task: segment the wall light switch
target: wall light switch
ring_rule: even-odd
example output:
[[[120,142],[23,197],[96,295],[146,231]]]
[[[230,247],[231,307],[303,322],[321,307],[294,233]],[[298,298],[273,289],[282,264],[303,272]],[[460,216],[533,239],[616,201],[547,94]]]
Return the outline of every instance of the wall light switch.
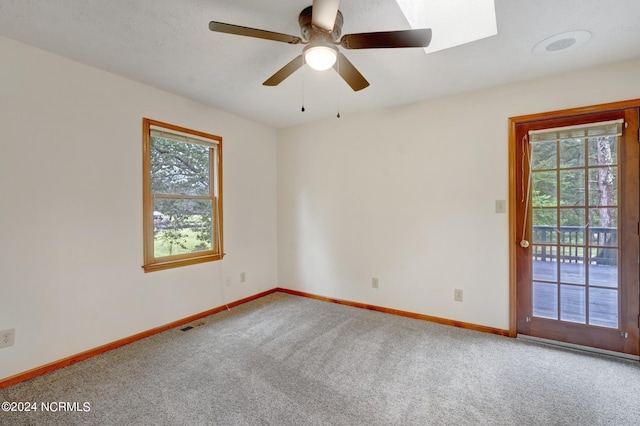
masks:
[[[506,200],[496,200],[495,203],[495,212],[498,213],[506,213]]]
[[[377,289],[379,288],[379,278],[375,277],[373,277],[372,280],[372,288]]]
[[[460,302],[464,301],[463,300],[463,290],[461,289],[455,289],[454,292],[454,300]]]

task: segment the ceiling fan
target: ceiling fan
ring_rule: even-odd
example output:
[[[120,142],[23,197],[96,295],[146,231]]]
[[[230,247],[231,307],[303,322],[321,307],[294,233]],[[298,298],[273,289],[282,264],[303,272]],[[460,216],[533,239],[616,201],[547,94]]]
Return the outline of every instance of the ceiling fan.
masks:
[[[288,63],[262,84],[268,86],[276,86],[292,74],[306,63],[314,69],[323,70],[333,67],[355,92],[368,87],[369,83],[348,59],[338,50],[337,44],[346,49],[398,48],[413,47],[427,47],[431,41],[432,29],[420,29],[347,34],[340,38],[344,15],[338,10],[340,0],[313,0],[313,4],[302,10],[298,19],[301,29],[301,37],[214,21],[208,23],[211,31],[265,39],[292,44],[306,44],[301,54]]]

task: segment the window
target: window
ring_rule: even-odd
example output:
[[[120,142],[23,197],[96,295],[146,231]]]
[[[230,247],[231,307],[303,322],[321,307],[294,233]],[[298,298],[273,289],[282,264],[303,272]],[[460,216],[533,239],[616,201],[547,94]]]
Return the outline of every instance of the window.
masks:
[[[222,216],[222,137],[212,135],[144,118],[143,123],[143,155],[144,271],[148,272],[216,260],[223,258]]]

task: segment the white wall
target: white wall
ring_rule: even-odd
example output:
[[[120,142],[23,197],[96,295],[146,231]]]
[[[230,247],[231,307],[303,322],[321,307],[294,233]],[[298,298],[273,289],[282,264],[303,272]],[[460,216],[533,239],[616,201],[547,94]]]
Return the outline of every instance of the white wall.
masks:
[[[232,115],[0,37],[0,329],[16,328],[15,346],[0,350],[0,379],[275,287],[277,283],[276,130]],[[142,208],[142,118],[146,117],[223,136],[224,155],[225,260],[147,274],[143,273]],[[232,278],[232,286],[221,285],[224,274]],[[245,271],[248,282],[239,284],[239,273]]]
[[[311,293],[505,329],[509,327],[508,306],[508,214],[495,214],[495,200],[508,200],[508,118],[514,116],[640,98],[640,59],[568,74],[389,109],[375,111],[278,131],[278,199],[279,281],[281,286]],[[463,303],[453,301],[455,287],[464,290]],[[380,278],[380,289],[371,289],[371,277]]]

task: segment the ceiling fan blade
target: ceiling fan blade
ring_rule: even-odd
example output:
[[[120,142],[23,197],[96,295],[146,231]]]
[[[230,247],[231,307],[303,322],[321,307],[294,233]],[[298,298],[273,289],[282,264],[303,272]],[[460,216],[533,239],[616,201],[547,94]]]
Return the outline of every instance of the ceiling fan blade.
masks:
[[[418,47],[427,47],[430,43],[432,35],[431,29],[416,29],[410,30],[349,34],[345,35],[341,38],[340,43],[344,48],[351,49],[391,48]]]
[[[268,86],[276,86],[292,74],[303,65],[303,59],[302,55],[299,55],[279,70],[273,75],[262,84]]]
[[[339,53],[337,62],[334,64],[334,68],[345,81],[354,91],[358,91],[363,89],[369,86],[369,83],[355,67],[346,57],[343,53]]]
[[[246,27],[230,24],[213,21],[209,22],[209,28],[211,31],[244,36],[264,39],[288,43],[291,44],[298,44],[303,41],[300,37],[274,32]]]
[[[316,27],[330,32],[333,30],[339,6],[339,0],[313,0],[312,13],[312,24]]]

